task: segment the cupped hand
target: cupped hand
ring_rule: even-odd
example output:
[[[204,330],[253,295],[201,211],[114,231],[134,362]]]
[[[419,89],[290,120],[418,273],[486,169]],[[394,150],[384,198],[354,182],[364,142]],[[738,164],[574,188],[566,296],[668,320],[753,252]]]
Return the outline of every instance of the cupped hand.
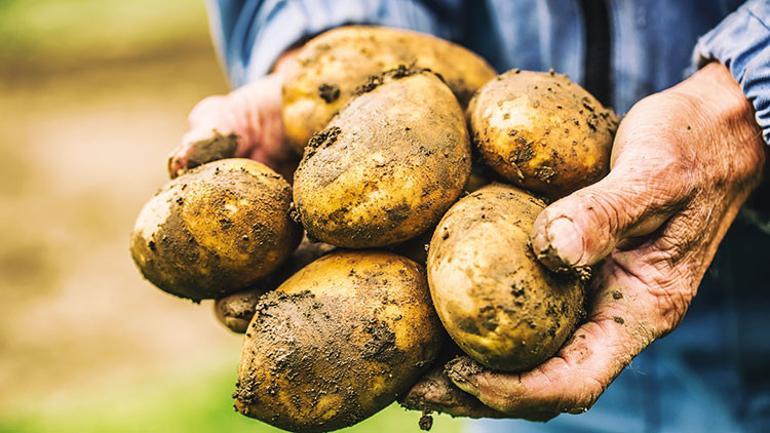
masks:
[[[295,53],[287,53],[277,63],[274,72],[237,89],[226,95],[210,96],[200,101],[192,110],[188,117],[189,129],[183,136],[181,142],[169,157],[168,166],[169,174],[173,178],[189,169],[206,162],[227,157],[241,157],[254,159],[264,163],[285,174],[293,169],[294,156],[291,149],[284,142],[283,126],[281,116],[281,98],[282,78],[293,64],[289,61]]]
[[[495,410],[510,417],[545,420],[564,412],[582,413],[592,406],[626,365],[650,343],[673,330],[682,319],[722,239],[744,201],[760,180],[765,157],[764,143],[751,106],[726,68],[719,63],[711,63],[677,86],[639,101],[621,122],[614,142],[611,173],[599,182],[551,204],[537,218],[531,236],[532,247],[540,260],[552,270],[595,268],[589,295],[588,317],[557,355],[531,371],[515,374],[489,372],[465,356],[446,364],[445,373],[455,385]],[[422,403],[437,411],[467,415],[472,408],[443,407],[441,395]]]

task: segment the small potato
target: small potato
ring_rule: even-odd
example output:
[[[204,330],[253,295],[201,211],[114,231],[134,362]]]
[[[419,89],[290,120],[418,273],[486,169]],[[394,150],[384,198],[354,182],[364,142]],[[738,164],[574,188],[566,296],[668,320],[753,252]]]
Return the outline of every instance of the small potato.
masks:
[[[313,137],[295,174],[294,199],[300,218],[310,237],[338,246],[352,248],[384,247],[405,241],[430,228],[459,196],[470,172],[470,145],[463,113],[451,92],[438,77],[427,71],[398,68],[382,75],[376,82],[381,84],[368,88],[350,102],[329,124],[327,128]]]
[[[340,110],[356,92],[356,88],[362,84],[371,76],[402,65],[409,65],[419,68],[428,68],[441,75],[464,107],[474,92],[495,76],[495,71],[480,57],[460,46],[429,35],[400,29],[366,26],[347,26],[328,31],[309,41],[300,51],[296,59],[297,66],[285,80],[283,88],[282,116],[287,140],[300,153],[314,133],[323,129],[336,112]]]
[[[508,418],[510,417],[486,406],[473,396],[459,389],[447,376],[444,371],[444,364],[434,368],[424,375],[416,385],[412,387],[406,395],[400,398],[399,402],[404,409],[422,411],[424,415],[420,422],[420,427],[425,430],[422,425],[426,417],[430,417],[431,412],[448,413],[455,417],[484,418]],[[433,420],[429,418],[428,426]]]
[[[238,333],[245,333],[249,323],[255,313],[260,296],[267,292],[276,288],[292,275],[311,262],[332,251],[335,247],[326,243],[311,242],[305,237],[287,261],[280,266],[276,271],[254,284],[250,289],[225,296],[216,300],[214,307],[215,315],[220,322],[232,331]]]
[[[330,253],[305,267],[276,289],[262,297],[245,337],[235,398],[235,408],[243,414],[292,432],[326,432],[352,425],[372,415],[406,392],[435,359],[442,345],[442,329],[431,306],[423,268],[410,260],[391,253],[372,251],[340,251]]]
[[[506,179],[521,187],[555,199],[596,182],[608,173],[612,144],[618,121],[612,110],[605,107],[584,89],[560,74],[512,70],[501,75],[481,88],[470,103],[468,110],[474,142],[488,165]]]
[[[457,202],[445,215],[434,232],[428,254],[428,276],[433,302],[445,329],[462,350],[478,362],[491,369],[505,371],[522,371],[531,369],[555,354],[571,334],[583,313],[584,290],[577,276],[554,274],[541,265],[534,256],[528,242],[528,236],[537,215],[545,207],[542,201],[519,189],[501,184],[493,184],[482,188]]]
[[[167,183],[141,210],[131,236],[130,248],[133,259],[145,277],[159,288],[172,294],[194,300],[220,297],[245,288],[274,271],[295,249],[302,237],[302,229],[290,218],[291,188],[285,180],[263,164],[247,159],[225,159],[202,165]]]

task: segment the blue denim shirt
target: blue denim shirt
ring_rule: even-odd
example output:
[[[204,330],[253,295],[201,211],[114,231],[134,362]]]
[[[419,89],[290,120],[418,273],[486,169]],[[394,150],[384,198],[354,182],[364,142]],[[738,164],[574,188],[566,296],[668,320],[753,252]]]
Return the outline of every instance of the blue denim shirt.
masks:
[[[414,29],[456,41],[483,55],[501,72],[513,68],[544,70],[551,68],[565,73],[578,82],[584,82],[585,27],[579,0],[253,0],[208,0],[213,37],[233,86],[237,87],[267,73],[277,58],[288,48],[305,38],[346,23],[367,23]],[[612,33],[611,72],[614,98],[609,103],[621,113],[642,97],[670,86],[684,78],[693,64],[705,59],[717,59],[729,67],[756,109],[758,122],[763,129],[766,141],[770,142],[770,1],[752,0],[742,4],[735,0],[615,0],[608,3]]]
[[[653,344],[634,360],[586,415],[563,415],[545,425],[512,420],[475,422],[473,431],[560,432],[770,432],[770,253],[766,252],[770,238],[755,227],[738,220],[729,232],[685,319],[671,335]],[[587,54],[585,16],[578,0],[208,0],[212,30],[221,59],[235,87],[266,74],[282,52],[305,38],[346,23],[367,23],[414,29],[459,42],[487,58],[500,72],[512,68],[563,71],[578,82],[585,82],[583,65]],[[621,114],[642,97],[673,85],[706,60],[715,59],[727,65],[754,106],[766,141],[770,142],[770,1],[700,0],[612,0],[607,2],[611,43],[609,71],[611,75],[611,103]]]

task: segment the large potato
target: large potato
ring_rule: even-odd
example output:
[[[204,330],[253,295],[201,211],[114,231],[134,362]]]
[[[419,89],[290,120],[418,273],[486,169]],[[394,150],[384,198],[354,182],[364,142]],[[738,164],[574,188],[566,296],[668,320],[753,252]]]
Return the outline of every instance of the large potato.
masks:
[[[516,188],[499,184],[491,184],[458,201],[445,215],[434,232],[428,254],[428,275],[432,298],[438,314],[448,333],[461,349],[481,364],[492,369],[506,371],[521,371],[531,369],[555,354],[572,332],[583,312],[584,292],[581,282],[576,276],[552,274],[538,262],[529,246],[528,236],[537,215],[544,207],[544,202]]]
[[[613,139],[617,124],[617,118],[611,109],[606,108],[584,89],[561,74],[512,70],[501,75],[481,88],[470,103],[468,110],[474,141],[487,164],[506,179],[526,189],[540,193],[550,198],[558,198],[596,182],[608,172]]]
[[[274,289],[295,273],[308,264],[333,250],[334,246],[318,242],[311,242],[305,237],[298,247],[284,263],[275,271],[266,277],[261,279],[246,290],[233,293],[217,299],[214,305],[215,316],[222,324],[232,331],[238,333],[245,333],[249,323],[255,313],[259,299],[264,293]]]
[[[419,234],[432,226],[460,195],[470,172],[470,145],[463,113],[451,92],[434,74],[425,71],[400,68],[381,75],[383,83],[353,99],[329,124],[327,128],[313,137],[295,174],[294,199],[300,218],[310,237],[338,246],[354,248],[379,247],[402,242]]]
[[[132,257],[145,277],[159,288],[175,295],[196,300],[219,297],[243,289],[276,269],[295,249],[301,238],[301,227],[290,219],[291,188],[285,180],[266,166],[254,161],[243,159],[224,159],[200,166],[166,184],[141,210],[131,236],[130,246]]]
[[[283,104],[282,115],[287,139],[300,153],[312,135],[323,128],[337,111],[341,109],[355,93],[357,87],[363,84],[368,77],[402,65],[410,65],[421,68],[428,68],[442,75],[446,82],[464,106],[476,90],[495,76],[495,71],[481,58],[460,46],[432,36],[411,31],[381,27],[349,26],[328,31],[308,42],[301,50],[296,59],[298,65],[286,79],[283,89]]]
[[[342,251],[328,254],[305,267],[276,289],[261,298],[255,316],[249,326],[244,343],[235,398],[235,407],[239,412],[293,432],[324,432],[349,426],[372,415],[406,392],[435,358],[442,344],[441,326],[431,306],[423,268],[410,260],[390,253],[373,251]]]

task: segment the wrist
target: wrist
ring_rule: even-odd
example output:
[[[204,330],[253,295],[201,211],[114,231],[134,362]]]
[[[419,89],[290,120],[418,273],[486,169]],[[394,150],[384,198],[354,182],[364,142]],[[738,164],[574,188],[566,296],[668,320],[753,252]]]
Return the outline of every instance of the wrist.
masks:
[[[733,142],[750,142],[755,145],[764,147],[760,128],[755,119],[754,108],[726,66],[717,62],[712,62],[707,64],[690,77],[666,91],[688,99],[699,116],[703,117],[704,127],[718,128],[716,132],[720,135],[724,136],[726,132],[733,134]]]

